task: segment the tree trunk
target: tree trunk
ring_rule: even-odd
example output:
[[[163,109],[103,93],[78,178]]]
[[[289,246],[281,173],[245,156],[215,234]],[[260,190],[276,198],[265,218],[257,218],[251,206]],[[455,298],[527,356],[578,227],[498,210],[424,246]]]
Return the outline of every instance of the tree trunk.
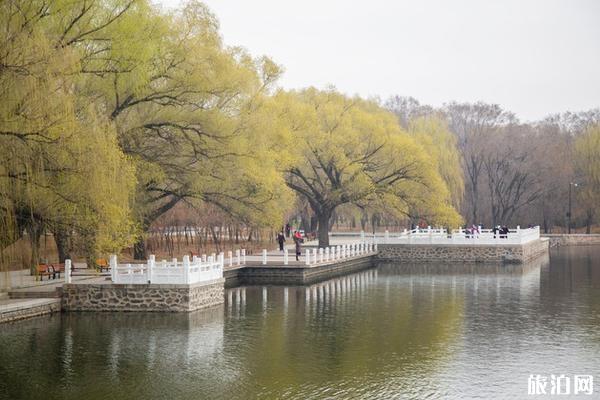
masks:
[[[589,234],[591,233],[591,228],[593,220],[593,211],[592,209],[588,209],[586,215],[586,233]]]
[[[33,217],[30,222],[27,228],[28,233],[31,245],[30,274],[35,275],[37,271],[36,268],[40,261],[39,256],[39,244],[40,238],[43,232],[43,223],[39,220]]]
[[[329,246],[329,221],[331,217],[331,211],[325,210],[317,213],[318,223],[318,241],[319,247],[323,248]]]
[[[147,258],[147,254],[146,245],[144,237],[140,236],[137,240],[134,245],[134,259],[139,260],[146,260]]]
[[[319,222],[319,218],[317,215],[313,215],[310,219],[310,226],[309,230],[311,233],[316,231],[318,228]]]
[[[68,230],[63,227],[59,227],[53,230],[53,234],[57,249],[58,253],[59,263],[64,263],[66,259],[71,259],[70,253],[69,236],[70,236]]]

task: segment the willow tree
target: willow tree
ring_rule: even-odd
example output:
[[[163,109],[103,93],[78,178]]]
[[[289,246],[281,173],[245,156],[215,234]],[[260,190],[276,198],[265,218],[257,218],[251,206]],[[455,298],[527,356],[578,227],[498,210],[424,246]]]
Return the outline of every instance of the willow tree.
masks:
[[[408,131],[425,150],[431,159],[450,192],[452,204],[456,209],[460,208],[464,192],[464,185],[463,172],[460,153],[458,149],[457,138],[449,130],[447,124],[444,120],[437,116],[430,115],[425,117],[419,117],[411,120],[408,124]]]
[[[132,229],[129,216],[130,196],[133,176],[126,160],[117,143],[114,129],[90,100],[73,88],[77,87],[80,57],[77,49],[64,43],[65,36],[59,34],[61,25],[70,12],[95,2],[60,2],[11,0],[2,3],[0,16],[4,28],[0,36],[3,51],[0,57],[0,91],[2,98],[0,105],[0,196],[4,214],[12,214],[12,240],[16,240],[25,229],[32,244],[31,265],[38,262],[37,250],[40,236],[45,230],[87,233],[85,242],[90,254],[100,249],[117,248],[125,244]],[[65,252],[58,241],[59,251],[64,259]]]
[[[137,169],[136,214],[141,230],[145,232],[156,219],[182,201],[200,208],[204,202],[214,204],[244,222],[266,224],[280,223],[283,200],[279,193],[285,192],[285,184],[275,168],[278,156],[271,148],[270,116],[263,111],[264,99],[280,73],[279,68],[267,58],[254,59],[240,49],[224,47],[219,34],[217,20],[201,2],[189,1],[181,9],[167,15],[138,1],[106,28],[82,37],[76,44],[84,52],[83,71],[87,78],[82,83],[82,89],[102,99],[107,115],[116,126],[121,148],[133,161]],[[145,240],[141,235],[135,247],[135,258],[145,258]]]
[[[600,125],[595,125],[590,127],[582,134],[576,138],[574,149],[574,154],[576,171],[582,179],[582,183],[577,192],[580,199],[585,208],[586,214],[586,225],[587,233],[591,233],[591,226],[595,217],[600,211]]]
[[[349,98],[332,89],[323,92],[311,88],[299,92],[279,93],[279,100],[288,121],[293,142],[291,152],[294,158],[285,172],[287,185],[298,194],[307,200],[319,221],[318,236],[320,246],[328,246],[329,220],[334,210],[342,204],[351,204],[384,207],[391,213],[401,216],[409,216],[418,211],[419,216],[432,223],[443,224],[457,224],[461,218],[451,205],[451,196],[445,183],[438,173],[437,165],[416,140],[400,128],[395,117],[374,103],[358,98]]]

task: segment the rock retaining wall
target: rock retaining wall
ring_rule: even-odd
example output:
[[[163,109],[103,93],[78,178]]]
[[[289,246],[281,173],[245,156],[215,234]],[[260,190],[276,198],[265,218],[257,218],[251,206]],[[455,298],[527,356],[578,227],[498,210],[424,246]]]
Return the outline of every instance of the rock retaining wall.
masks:
[[[0,310],[0,323],[9,322],[53,313],[61,311],[61,304],[60,299],[37,299],[21,303],[24,305],[8,305],[1,309]]]
[[[524,263],[540,255],[547,253],[549,240],[541,239],[522,245],[450,245],[428,244],[383,244],[379,245],[378,259],[387,261],[402,262],[454,262],[477,263]]]
[[[308,284],[328,279],[334,277],[366,269],[374,266],[375,255],[352,258],[315,266],[283,266],[279,267],[267,266],[263,267],[259,266],[250,266],[225,273],[228,283],[231,279],[232,284],[227,284],[228,287],[232,287],[234,281],[236,286],[241,284],[254,285],[262,284],[285,285],[301,285]]]
[[[567,246],[592,245],[600,245],[600,234],[543,234],[542,237],[548,238],[550,242],[550,247]]]
[[[213,306],[224,302],[224,284],[225,280],[221,278],[210,282],[188,285],[168,285],[148,284],[144,285],[108,284],[64,284],[63,289],[62,306],[64,311],[134,311],[157,312],[188,312]]]

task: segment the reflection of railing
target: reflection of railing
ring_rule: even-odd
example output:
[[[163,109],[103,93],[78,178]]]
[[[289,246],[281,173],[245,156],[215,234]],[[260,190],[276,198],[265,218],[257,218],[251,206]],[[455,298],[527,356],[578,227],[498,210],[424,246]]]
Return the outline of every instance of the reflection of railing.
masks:
[[[337,236],[350,239],[351,238],[359,237],[363,240],[367,239],[375,241],[376,243],[391,244],[472,244],[491,245],[514,244],[523,244],[536,240],[540,238],[540,230],[538,226],[532,228],[522,229],[518,226],[514,229],[510,229],[506,233],[499,230],[485,229],[465,229],[461,228],[452,230],[449,234],[445,228],[419,228],[411,230],[405,230],[399,233],[391,233],[387,232],[367,235],[363,232],[357,233],[333,233],[332,236]]]
[[[205,258],[201,258],[194,256],[191,261],[188,255],[184,256],[182,261],[179,261],[175,258],[170,261],[164,260],[157,262],[152,254],[145,264],[117,264],[117,258],[114,254],[110,259],[111,277],[113,283],[124,284],[192,284],[211,281],[223,277],[223,270],[224,258],[222,253],[217,256],[213,255]]]

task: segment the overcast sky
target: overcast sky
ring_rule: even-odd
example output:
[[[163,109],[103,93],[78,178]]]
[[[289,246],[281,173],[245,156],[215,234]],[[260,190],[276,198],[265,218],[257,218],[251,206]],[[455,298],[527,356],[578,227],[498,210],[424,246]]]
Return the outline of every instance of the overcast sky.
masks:
[[[447,101],[484,101],[498,104],[514,112],[524,121],[540,119],[549,113],[584,110],[600,106],[600,0],[516,0],[479,1],[471,0],[370,0],[366,1],[334,0],[205,0],[207,4],[220,20],[221,32],[227,45],[241,45],[254,55],[268,55],[286,69],[280,84],[287,88],[314,86],[321,88],[331,84],[347,94],[359,94],[366,97],[377,96],[384,99],[393,94],[417,97],[422,103],[438,106]],[[155,0],[167,6],[176,6],[180,0]]]

